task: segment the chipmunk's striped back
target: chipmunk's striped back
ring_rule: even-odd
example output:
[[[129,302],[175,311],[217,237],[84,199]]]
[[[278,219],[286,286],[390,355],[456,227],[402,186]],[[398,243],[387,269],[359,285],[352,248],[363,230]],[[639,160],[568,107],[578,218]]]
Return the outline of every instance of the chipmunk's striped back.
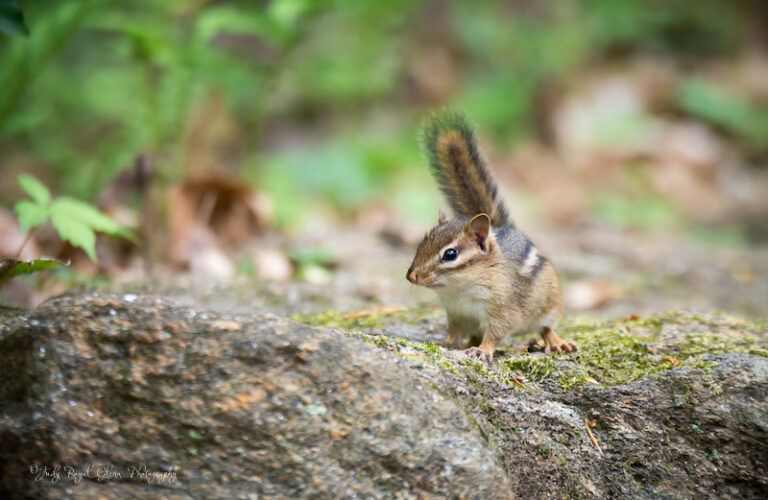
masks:
[[[455,214],[470,219],[481,212],[489,215],[493,227],[512,226],[506,207],[501,200],[496,186],[478,150],[474,131],[466,118],[460,113],[450,111],[431,116],[424,127],[423,138],[429,157],[430,167],[440,187]]]

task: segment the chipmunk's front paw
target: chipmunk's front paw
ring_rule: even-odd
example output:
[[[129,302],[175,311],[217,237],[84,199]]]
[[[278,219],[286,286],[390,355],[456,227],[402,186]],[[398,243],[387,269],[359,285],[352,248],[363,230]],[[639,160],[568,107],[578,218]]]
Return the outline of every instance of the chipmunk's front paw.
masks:
[[[478,359],[489,365],[493,358],[493,351],[486,351],[478,347],[470,347],[464,351],[467,356]]]
[[[576,344],[571,343],[563,339],[553,331],[549,329],[545,329],[545,331],[542,331],[541,336],[545,344],[544,351],[545,353],[556,352],[574,352],[578,350]]]

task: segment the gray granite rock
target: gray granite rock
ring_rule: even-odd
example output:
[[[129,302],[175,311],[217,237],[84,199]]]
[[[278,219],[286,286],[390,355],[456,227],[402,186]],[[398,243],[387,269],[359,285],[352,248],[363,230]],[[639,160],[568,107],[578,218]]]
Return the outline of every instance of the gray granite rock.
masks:
[[[86,295],[53,300],[29,314],[3,318],[0,328],[0,488],[8,495],[24,494],[37,497],[139,495],[191,497],[390,497],[393,493],[503,499],[509,493],[509,483],[495,453],[460,407],[416,371],[405,367],[398,357],[336,332],[306,326],[268,314],[224,318],[199,310],[177,307],[159,298]],[[93,477],[75,482],[77,472],[89,474]],[[157,476],[140,475],[142,465]],[[58,466],[59,479],[49,475]]]
[[[761,498],[768,489],[768,357],[712,347],[710,354],[689,356],[681,365],[647,366],[648,373],[628,383],[559,385],[554,376],[515,381],[514,363],[528,361],[560,373],[578,373],[585,354],[548,358],[503,352],[489,369],[456,353],[419,341],[439,337],[440,320],[392,322],[356,332],[304,325],[267,313],[216,313],[147,296],[82,294],[56,299],[31,312],[0,312],[0,493],[5,497],[142,496],[188,498],[211,497],[254,498],[450,497],[467,498]],[[740,322],[674,315],[631,330],[641,338],[655,328],[653,349],[683,348],[690,335],[739,335]],[[764,353],[765,327],[752,325],[744,339],[758,339],[754,349],[740,340],[727,345]],[[638,358],[649,364],[658,354]],[[584,422],[592,423],[593,443]]]

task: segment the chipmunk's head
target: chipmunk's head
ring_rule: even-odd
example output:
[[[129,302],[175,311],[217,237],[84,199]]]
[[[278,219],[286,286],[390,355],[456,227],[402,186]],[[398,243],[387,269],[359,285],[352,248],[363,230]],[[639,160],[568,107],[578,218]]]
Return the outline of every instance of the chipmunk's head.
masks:
[[[412,263],[405,276],[412,284],[433,288],[449,286],[459,286],[475,277],[472,267],[478,263],[487,261],[495,247],[495,243],[491,230],[490,219],[487,214],[479,214],[468,221],[464,219],[448,220],[444,213],[440,211],[438,223],[424,238],[419,245]]]

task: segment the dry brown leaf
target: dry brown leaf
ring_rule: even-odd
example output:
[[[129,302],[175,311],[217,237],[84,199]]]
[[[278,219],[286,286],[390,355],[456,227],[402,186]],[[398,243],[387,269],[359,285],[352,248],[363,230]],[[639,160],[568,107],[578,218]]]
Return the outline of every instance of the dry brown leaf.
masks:
[[[623,316],[620,321],[624,322],[631,321],[636,321],[640,319],[640,315],[633,313]]]
[[[669,363],[673,369],[674,368],[676,367],[680,364],[680,360],[674,357],[667,355],[663,355],[665,356],[661,356],[661,361],[664,362]]]
[[[590,420],[585,417],[584,422],[585,428],[588,434],[590,440],[595,448],[599,451],[600,455],[603,455],[603,452],[599,443],[596,438],[591,429]]]
[[[236,179],[223,177],[188,179],[169,188],[167,198],[168,202],[170,245],[169,253],[173,264],[185,268],[199,249],[201,236],[205,234],[210,246],[226,247],[241,244],[249,238],[261,233],[266,228],[268,215],[260,211],[269,205],[256,193]]]
[[[388,307],[372,309],[366,310],[354,311],[348,313],[343,316],[345,320],[351,320],[365,317],[376,316],[385,316],[394,314],[403,311],[403,307],[391,306],[393,307]]]

